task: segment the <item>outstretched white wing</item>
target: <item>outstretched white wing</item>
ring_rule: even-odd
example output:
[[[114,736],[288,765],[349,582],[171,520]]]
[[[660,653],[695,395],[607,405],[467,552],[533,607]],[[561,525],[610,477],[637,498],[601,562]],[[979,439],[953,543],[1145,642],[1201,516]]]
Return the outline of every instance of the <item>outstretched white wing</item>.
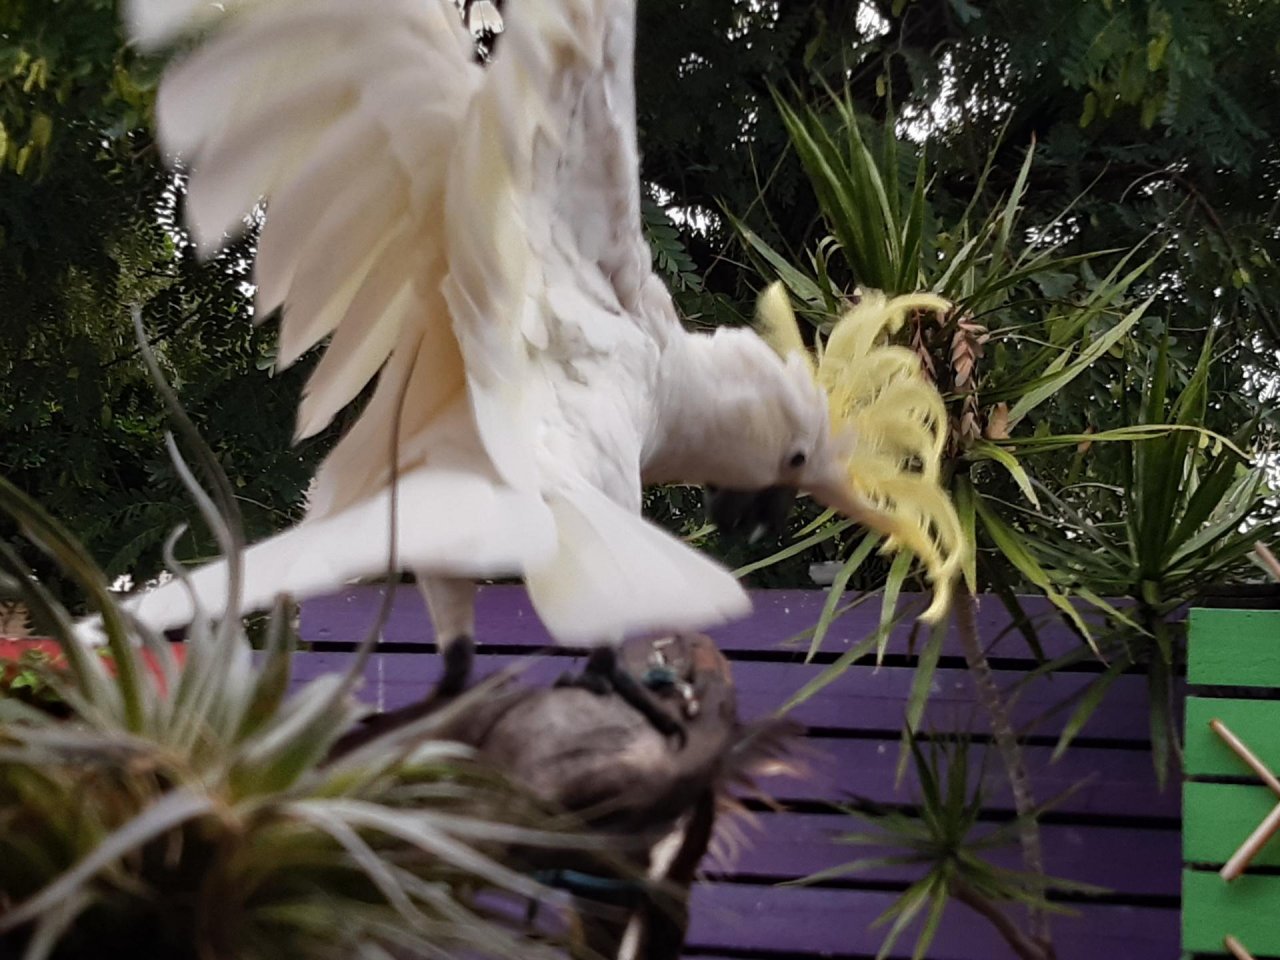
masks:
[[[633,80],[634,0],[523,0],[514,6],[490,67],[480,67],[453,0],[131,0],[134,36],[155,45],[206,30],[193,53],[166,75],[157,105],[162,146],[181,157],[189,173],[187,216],[196,242],[205,253],[219,248],[264,198],[268,206],[255,264],[259,316],[282,310],[279,362],[286,365],[328,336],[330,340],[299,405],[298,435],[313,435],[378,376],[374,396],[317,476],[309,523],[337,515],[386,489],[393,458],[401,472],[463,456],[475,473],[557,517],[581,517],[578,536],[553,538],[542,523],[531,524],[527,547],[508,550],[506,562],[522,569],[562,634],[621,633],[669,616],[669,627],[704,625],[744,611],[746,597],[725,572],[606,499],[567,505],[573,494],[539,472],[537,437],[547,426],[548,369],[574,363],[584,351],[606,359],[624,336],[659,342],[679,329],[668,293],[653,273],[641,229]],[[405,504],[417,514],[405,533],[434,524],[474,524],[501,538],[496,516],[459,517],[444,490],[434,501]],[[615,569],[627,602],[611,602],[606,582],[591,590],[574,571]],[[285,556],[298,543],[320,550],[316,532],[279,541],[270,568],[305,569]],[[448,574],[451,559],[431,547],[413,558],[425,569]],[[646,547],[643,564],[628,552],[626,531]],[[459,421],[477,428],[457,451]],[[636,425],[618,423],[598,431],[621,436]],[[278,589],[298,589],[284,573],[275,578]]]

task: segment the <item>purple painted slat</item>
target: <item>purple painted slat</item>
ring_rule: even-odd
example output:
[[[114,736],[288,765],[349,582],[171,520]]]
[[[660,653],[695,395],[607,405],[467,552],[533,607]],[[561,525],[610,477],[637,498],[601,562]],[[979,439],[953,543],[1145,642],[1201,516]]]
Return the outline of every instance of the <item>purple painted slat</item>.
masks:
[[[808,726],[852,730],[901,729],[915,672],[915,668],[858,666],[851,669],[792,711],[791,716]],[[1058,736],[1071,716],[1078,697],[1097,676],[1083,673],[1067,673],[1039,678],[1021,687],[1011,709],[1012,720],[1023,735]],[[775,711],[825,668],[819,665],[739,661],[732,666],[742,716],[750,717]],[[1149,736],[1149,710],[1145,678],[1136,675],[1119,677],[1081,731],[1080,736],[1120,740],[1146,740]],[[935,673],[922,730],[987,732],[985,713],[975,705],[971,673],[962,669],[938,669]],[[1022,672],[996,671],[996,680],[1008,694],[1027,677]]]
[[[754,612],[744,620],[709,632],[725,652],[794,650],[798,654],[807,649],[807,639],[793,639],[816,624],[827,594],[820,590],[753,590]],[[552,643],[531,606],[522,585],[489,585],[481,588],[477,606],[477,634],[482,643],[492,646],[543,646]],[[364,636],[376,618],[383,587],[358,585],[328,596],[311,599],[302,605],[301,634],[304,640],[356,641]],[[430,643],[435,639],[419,593],[413,585],[400,585],[381,635],[387,641]],[[983,641],[1001,656],[1026,658],[1031,655],[1023,638],[1010,628],[1010,618],[995,596],[983,596],[979,601],[978,624]],[[839,653],[875,632],[879,618],[879,600],[874,598],[836,620],[823,644],[824,651]],[[1042,621],[1041,638],[1046,655],[1052,658],[1077,649],[1081,641],[1052,616],[1052,607],[1041,597],[1027,597],[1022,599],[1029,615]],[[893,632],[887,649],[893,654],[909,653],[910,626],[904,625]],[[948,655],[963,655],[955,636],[950,637],[943,652]],[[917,602],[915,596],[906,596],[902,604]]]
[[[843,730],[898,730],[902,725],[914,672],[913,668],[858,666],[791,712],[796,720],[809,726]],[[366,670],[362,697],[384,709],[393,709],[420,698],[439,679],[441,664],[434,652],[375,654]],[[741,661],[732,665],[741,716],[750,718],[772,713],[825,668],[819,665]],[[1012,717],[1021,732],[1056,737],[1072,714],[1075,699],[1095,677],[1088,674],[1060,674],[1028,683],[1012,706]],[[1137,675],[1118,678],[1081,732],[1082,736],[1104,739],[1141,741],[1148,738],[1149,716],[1145,679]],[[938,669],[922,729],[938,732],[987,732],[985,714],[975,708],[970,673],[959,669]],[[499,655],[483,655],[477,658],[476,677],[522,665],[533,683],[548,682],[574,667],[578,658]],[[298,653],[294,668],[299,678],[343,668],[349,653]],[[997,676],[1009,688],[1025,679],[1023,674],[1002,673]]]
[[[1176,790],[1157,791],[1149,753],[1144,750],[1110,749],[1075,746],[1056,763],[1050,762],[1051,748],[1031,745],[1023,750],[1039,801],[1047,801],[1092,778],[1054,809],[1066,813],[1177,817],[1180,801]],[[833,801],[854,794],[882,803],[912,803],[915,797],[910,776],[900,788],[895,781],[900,746],[894,735],[864,739],[819,738],[802,741],[813,772],[803,779],[780,777],[768,781],[768,792],[784,800]],[[373,657],[366,667],[365,699],[384,710],[420,697],[429,688],[431,673],[439,659],[435,656],[393,655]],[[326,670],[341,669],[349,654],[313,654],[298,663],[295,684]],[[1010,809],[1011,801],[998,762],[993,758],[987,774],[996,787],[986,799],[989,809]],[[530,666],[534,680],[550,680],[572,664],[560,658],[547,658]],[[505,662],[523,662],[516,658],[493,658],[499,667]],[[985,748],[974,746],[975,765]]]
[[[885,927],[870,928],[873,920],[893,902],[893,893],[801,888],[764,888],[733,884],[703,884],[694,889],[688,945],[703,951],[774,950],[793,956],[805,953],[829,953],[874,956],[882,940]],[[1053,917],[1052,928],[1058,957],[1062,960],[1168,960],[1179,955],[1179,913],[1177,909],[1089,905],[1080,906],[1078,917]],[[928,954],[930,960],[995,960],[1013,955],[986,920],[956,904],[946,910],[939,933]],[[893,957],[909,957],[915,940],[900,940]]]
[[[1052,876],[1101,886],[1120,894],[1179,896],[1181,884],[1181,836],[1178,830],[1154,830],[1134,828],[1046,824],[1040,828],[1047,872]],[[866,821],[851,816],[786,813],[756,814],[756,824],[742,824],[746,844],[723,867],[709,863],[704,867],[712,877],[735,877],[798,878],[861,858],[888,854],[895,851],[839,844],[833,839],[842,833],[863,832],[873,829]],[[919,878],[919,867],[879,866],[850,875],[851,880],[863,882],[909,882]],[[996,848],[985,856],[998,865],[1015,870],[1023,866],[1017,846]]]
[[[440,657],[433,652],[373,654],[362,671],[363,683],[356,690],[357,697],[382,711],[391,710],[422,699],[433,687],[441,675],[442,665]],[[548,685],[564,673],[579,670],[585,658],[577,656],[540,657],[505,654],[476,657],[473,676],[476,682],[505,671],[512,671],[533,685]],[[294,655],[292,683],[294,687],[327,673],[345,670],[354,656],[346,652],[302,652]]]
[[[1158,790],[1149,752],[1074,746],[1054,764],[1050,747],[1028,746],[1022,752],[1038,801],[1045,802],[1074,790],[1053,807],[1056,813],[1121,816],[1178,817],[1180,809],[1180,792],[1172,787]],[[895,780],[900,746],[896,740],[845,740],[824,738],[803,741],[804,749],[814,751],[808,778],[776,777],[767,781],[766,790],[778,799],[796,801],[835,801],[855,794],[878,803],[912,804],[917,795],[910,771],[899,786]],[[993,751],[987,763],[988,794],[983,798],[985,810],[1011,810],[1012,801],[1000,762]],[[970,755],[973,772],[979,769],[986,746],[975,744]]]

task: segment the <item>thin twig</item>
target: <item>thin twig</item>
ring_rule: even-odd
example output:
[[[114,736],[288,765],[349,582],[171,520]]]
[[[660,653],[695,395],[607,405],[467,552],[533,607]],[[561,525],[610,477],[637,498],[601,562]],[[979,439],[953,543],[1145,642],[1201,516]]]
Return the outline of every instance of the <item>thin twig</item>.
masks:
[[[1236,960],[1254,960],[1253,956],[1243,945],[1240,941],[1233,936],[1227,935],[1224,939],[1224,945]]]
[[[1018,740],[1006,707],[994,680],[990,665],[982,649],[977,625],[975,600],[968,589],[962,586],[957,592],[954,604],[957,627],[967,664],[973,677],[979,699],[988,715],[994,739],[1001,755],[1010,784],[1019,821],[1019,838],[1023,860],[1028,870],[1038,877],[1045,877],[1043,854],[1038,822],[1035,817],[1036,805]],[[1033,904],[1028,906],[1028,916],[1032,939],[1042,951],[1034,957],[1053,960],[1056,956],[1052,943],[1047,914],[1042,907]]]
[[[1255,553],[1263,565],[1277,582],[1280,582],[1280,562],[1269,548],[1263,542],[1256,542],[1254,550]]]
[[[1231,882],[1241,875],[1262,849],[1280,829],[1280,805],[1277,805],[1272,811],[1259,825],[1227,862],[1219,872],[1220,877],[1227,882]]]
[[[1038,944],[1027,937],[1009,917],[991,900],[983,896],[963,883],[955,883],[951,892],[955,899],[969,907],[989,921],[1021,960],[1049,960],[1053,955],[1051,946]]]

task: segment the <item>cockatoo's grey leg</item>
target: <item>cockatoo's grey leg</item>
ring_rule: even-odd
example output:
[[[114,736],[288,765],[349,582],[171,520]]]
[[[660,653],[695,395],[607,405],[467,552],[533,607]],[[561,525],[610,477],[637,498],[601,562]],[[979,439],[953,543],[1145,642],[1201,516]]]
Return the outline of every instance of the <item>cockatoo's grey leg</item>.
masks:
[[[558,680],[556,686],[577,686],[601,695],[612,692],[635,709],[662,735],[679,737],[682,746],[687,737],[684,726],[672,717],[657,704],[648,690],[633,676],[620,665],[616,650],[612,645],[593,648],[582,672],[576,675],[567,674]]]
[[[476,585],[472,580],[431,577],[419,577],[418,582],[432,620],[439,650],[444,662],[444,671],[433,692],[433,698],[456,696],[465,689],[472,668],[474,656],[474,624]]]

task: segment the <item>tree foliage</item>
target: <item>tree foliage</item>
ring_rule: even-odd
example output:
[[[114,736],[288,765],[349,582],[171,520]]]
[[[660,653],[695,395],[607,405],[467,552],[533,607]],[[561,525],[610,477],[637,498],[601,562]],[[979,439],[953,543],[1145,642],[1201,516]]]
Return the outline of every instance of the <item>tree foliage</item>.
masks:
[[[1277,130],[1275,57],[1280,8],[1263,0],[1206,5],[1189,0],[991,0],[830,0],[804,5],[641,0],[637,78],[647,234],[691,324],[745,323],[763,277],[734,222],[802,264],[829,230],[778,103],[813,111],[820,123],[839,124],[836,90],[863,124],[874,150],[885,122],[895,123],[902,184],[913,184],[921,157],[931,196],[924,234],[927,255],[953,255],[966,241],[949,230],[971,212],[978,222],[1010,195],[1032,142],[1036,156],[1020,198],[1019,227],[1029,239],[1049,229],[1064,254],[1131,249],[1149,238],[1151,306],[1131,332],[1024,425],[1064,433],[1124,427],[1166,333],[1171,377],[1189,379],[1208,330],[1220,329],[1205,410],[1206,425],[1231,434],[1254,414],[1260,386],[1273,374],[1280,312]],[[255,537],[296,517],[306,480],[332,435],[295,449],[288,444],[302,371],[273,374],[273,326],[252,327],[244,245],[209,263],[198,263],[177,227],[182,185],[165,171],[148,125],[158,67],[123,44],[115,0],[3,0],[0,4],[0,287],[4,302],[0,468],[72,524],[112,572],[154,573],[162,533],[185,513],[160,442],[164,417],[137,364],[127,309],[139,301],[168,372],[244,498],[248,534]],[[1077,302],[1104,279],[1114,262],[1105,258],[1036,277],[1038,298]],[[696,490],[650,496],[653,515],[687,533],[703,526]],[[992,390],[1019,367],[1029,340],[1011,335],[987,343],[984,362]],[[1059,452],[1063,475],[1117,479],[1120,461],[1098,443],[1083,466],[1070,449]],[[838,542],[753,575],[762,583],[806,583],[808,561],[842,555]],[[711,536],[706,545],[736,564],[758,560],[768,549],[745,551]],[[864,281],[835,258],[831,280],[845,291]],[[182,551],[198,556],[209,544],[190,538]],[[1263,440],[1270,436],[1270,412],[1261,410]],[[885,570],[860,572],[872,584]]]
[[[289,447],[299,375],[271,376],[273,332],[251,326],[243,246],[212,262],[199,263],[177,227],[181,185],[165,170],[147,124],[159,65],[136,57],[121,38],[116,2],[83,0],[55,4],[14,0],[0,4],[0,138],[4,143],[0,190],[0,301],[4,306],[0,360],[0,470],[75,528],[110,572],[149,576],[159,568],[163,537],[189,514],[163,445],[165,414],[140,362],[129,310],[142,304],[152,341],[194,419],[215,446],[243,501],[249,534],[263,535],[293,517],[321,445],[299,450]],[[187,557],[207,553],[209,541],[193,535],[179,546]]]
[[[992,335],[968,346],[981,352],[981,419],[1022,380],[1039,347],[1057,340],[1072,308],[1102,290],[1120,257],[1138,248],[1151,260],[1129,293],[1152,302],[1127,331],[1070,382],[1041,400],[1020,433],[1092,434],[1138,424],[1149,370],[1166,362],[1175,388],[1190,381],[1210,330],[1217,332],[1201,424],[1230,436],[1257,415],[1253,453],[1272,444],[1274,415],[1260,399],[1276,372],[1280,171],[1276,143],[1280,78],[1274,68],[1280,9],[1264,1],[1217,4],[1077,0],[1064,4],[906,0],[795,8],[775,3],[706,10],[674,0],[642,4],[639,80],[645,175],[678,214],[685,244],[706,272],[703,293],[676,293],[688,314],[706,313],[708,296],[723,295],[744,315],[752,292],[779,270],[737,240],[754,235],[791,263],[826,273],[835,291],[887,282],[866,270],[868,238],[841,235],[830,217],[832,200],[809,182],[784,120],[788,108],[807,118],[805,127],[847,135],[851,118],[878,157],[886,123],[896,132],[896,179],[909,190],[919,168],[928,187],[921,264],[947,262],[972,239],[964,225],[981,222],[1016,192],[1019,240],[1066,257],[1113,252],[1040,273],[976,318]],[[1103,443],[1058,445],[1042,473],[1077,483],[1123,484],[1125,453]],[[1095,342],[1121,315],[1107,310],[1080,331],[1082,344]],[[689,26],[684,43],[673,43],[669,23]],[[851,203],[860,217],[871,198],[854,196]],[[918,277],[927,286],[944,273],[940,267]],[[785,577],[804,578],[803,568],[793,559]],[[959,342],[934,345],[940,361]]]

